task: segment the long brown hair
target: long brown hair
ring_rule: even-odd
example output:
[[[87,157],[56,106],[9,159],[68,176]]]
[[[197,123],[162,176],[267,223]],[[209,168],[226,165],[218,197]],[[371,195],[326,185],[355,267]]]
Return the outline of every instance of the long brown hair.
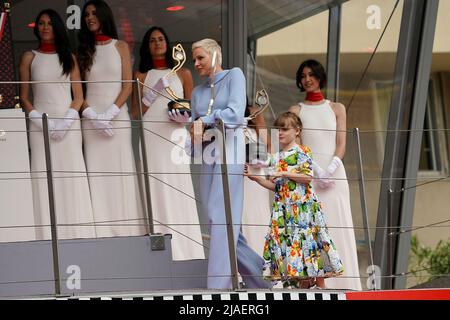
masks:
[[[80,70],[84,79],[85,73],[91,69],[96,50],[95,45],[95,36],[89,29],[84,18],[87,6],[92,5],[95,7],[95,14],[99,21],[101,30],[103,34],[117,40],[118,35],[112,11],[108,4],[102,0],[90,0],[84,4],[82,11],[81,28],[78,36],[79,40],[78,55],[77,54]]]
[[[144,36],[141,45],[140,49],[140,53],[139,72],[144,73],[154,68],[152,56],[150,52],[149,45],[151,34],[155,31],[161,32],[165,40],[166,44],[165,62],[169,68],[172,68],[176,65],[172,57],[172,47],[169,40],[168,36],[164,30],[164,29],[158,26],[154,26],[147,31]]]
[[[41,41],[38,29],[39,29],[39,21],[43,14],[48,15],[52,24],[54,36],[54,42],[58,56],[59,60],[63,70],[63,74],[68,75],[69,76],[75,65],[69,40],[65,26],[60,16],[55,10],[51,9],[45,9],[40,12],[36,17],[34,29],[34,33],[38,40]]]

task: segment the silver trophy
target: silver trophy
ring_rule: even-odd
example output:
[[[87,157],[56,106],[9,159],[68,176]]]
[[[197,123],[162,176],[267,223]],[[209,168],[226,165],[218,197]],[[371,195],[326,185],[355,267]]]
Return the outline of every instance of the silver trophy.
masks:
[[[259,137],[254,130],[250,130],[248,127],[244,127],[244,131],[246,146],[246,161],[249,165],[254,167],[259,166],[264,166],[268,159],[268,154],[267,145]],[[250,115],[246,120],[248,122],[254,119],[263,112],[269,105],[269,98],[266,90],[263,89],[256,92],[255,99],[255,103],[257,110]]]

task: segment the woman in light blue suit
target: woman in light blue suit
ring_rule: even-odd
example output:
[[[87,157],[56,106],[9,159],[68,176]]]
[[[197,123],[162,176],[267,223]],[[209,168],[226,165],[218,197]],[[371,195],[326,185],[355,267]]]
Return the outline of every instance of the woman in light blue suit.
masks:
[[[228,289],[232,287],[226,224],[221,168],[219,152],[222,152],[218,138],[214,141],[215,149],[208,142],[203,130],[213,126],[217,120],[221,120],[225,123],[227,131],[226,137],[227,163],[234,237],[239,272],[248,288],[267,288],[271,285],[262,279],[263,259],[249,247],[240,231],[242,221],[245,150],[244,137],[242,127],[246,104],[246,80],[240,68],[234,68],[224,71],[221,66],[221,49],[217,42],[211,39],[203,39],[193,44],[192,48],[196,71],[203,77],[208,77],[209,81],[194,88],[191,101],[192,111],[191,140],[203,145],[201,185],[201,195],[203,210],[208,214],[210,225],[210,243],[207,287],[215,289]],[[211,88],[211,81],[214,81],[213,92]],[[211,106],[212,98],[214,102]]]

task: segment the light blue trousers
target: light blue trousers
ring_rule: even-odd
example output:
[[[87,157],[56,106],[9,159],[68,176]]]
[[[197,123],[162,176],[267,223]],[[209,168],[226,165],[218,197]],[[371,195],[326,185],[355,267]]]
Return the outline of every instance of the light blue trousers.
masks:
[[[220,164],[202,164],[201,191],[202,204],[204,212],[208,214],[210,225],[210,245],[208,261],[208,272],[207,287],[213,289],[232,289],[231,273],[227,235],[226,219],[224,205],[224,197]],[[244,177],[242,176],[244,168],[243,164],[232,164],[227,166],[228,172],[234,235],[234,241],[237,257],[238,270],[245,283],[247,288],[271,288],[271,283],[262,279],[262,270],[264,262],[263,258],[260,256],[248,246],[244,237],[240,231],[242,218],[244,187]]]

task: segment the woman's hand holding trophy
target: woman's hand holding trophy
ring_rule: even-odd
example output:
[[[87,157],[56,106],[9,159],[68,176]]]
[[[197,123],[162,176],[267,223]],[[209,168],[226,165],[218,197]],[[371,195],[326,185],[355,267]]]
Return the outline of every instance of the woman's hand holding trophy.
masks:
[[[176,95],[170,87],[169,85],[165,86],[165,91],[169,94],[172,99],[168,104],[169,114],[169,118],[174,121],[183,123],[190,122],[185,120],[190,118],[191,113],[190,100],[181,98]],[[172,58],[176,61],[176,65],[172,69],[166,76],[167,77],[171,74],[176,72],[181,69],[184,64],[186,60],[186,55],[184,50],[181,44],[177,44],[177,45],[173,47],[172,54]],[[180,113],[181,117],[177,115]],[[179,111],[178,113],[175,111]]]

